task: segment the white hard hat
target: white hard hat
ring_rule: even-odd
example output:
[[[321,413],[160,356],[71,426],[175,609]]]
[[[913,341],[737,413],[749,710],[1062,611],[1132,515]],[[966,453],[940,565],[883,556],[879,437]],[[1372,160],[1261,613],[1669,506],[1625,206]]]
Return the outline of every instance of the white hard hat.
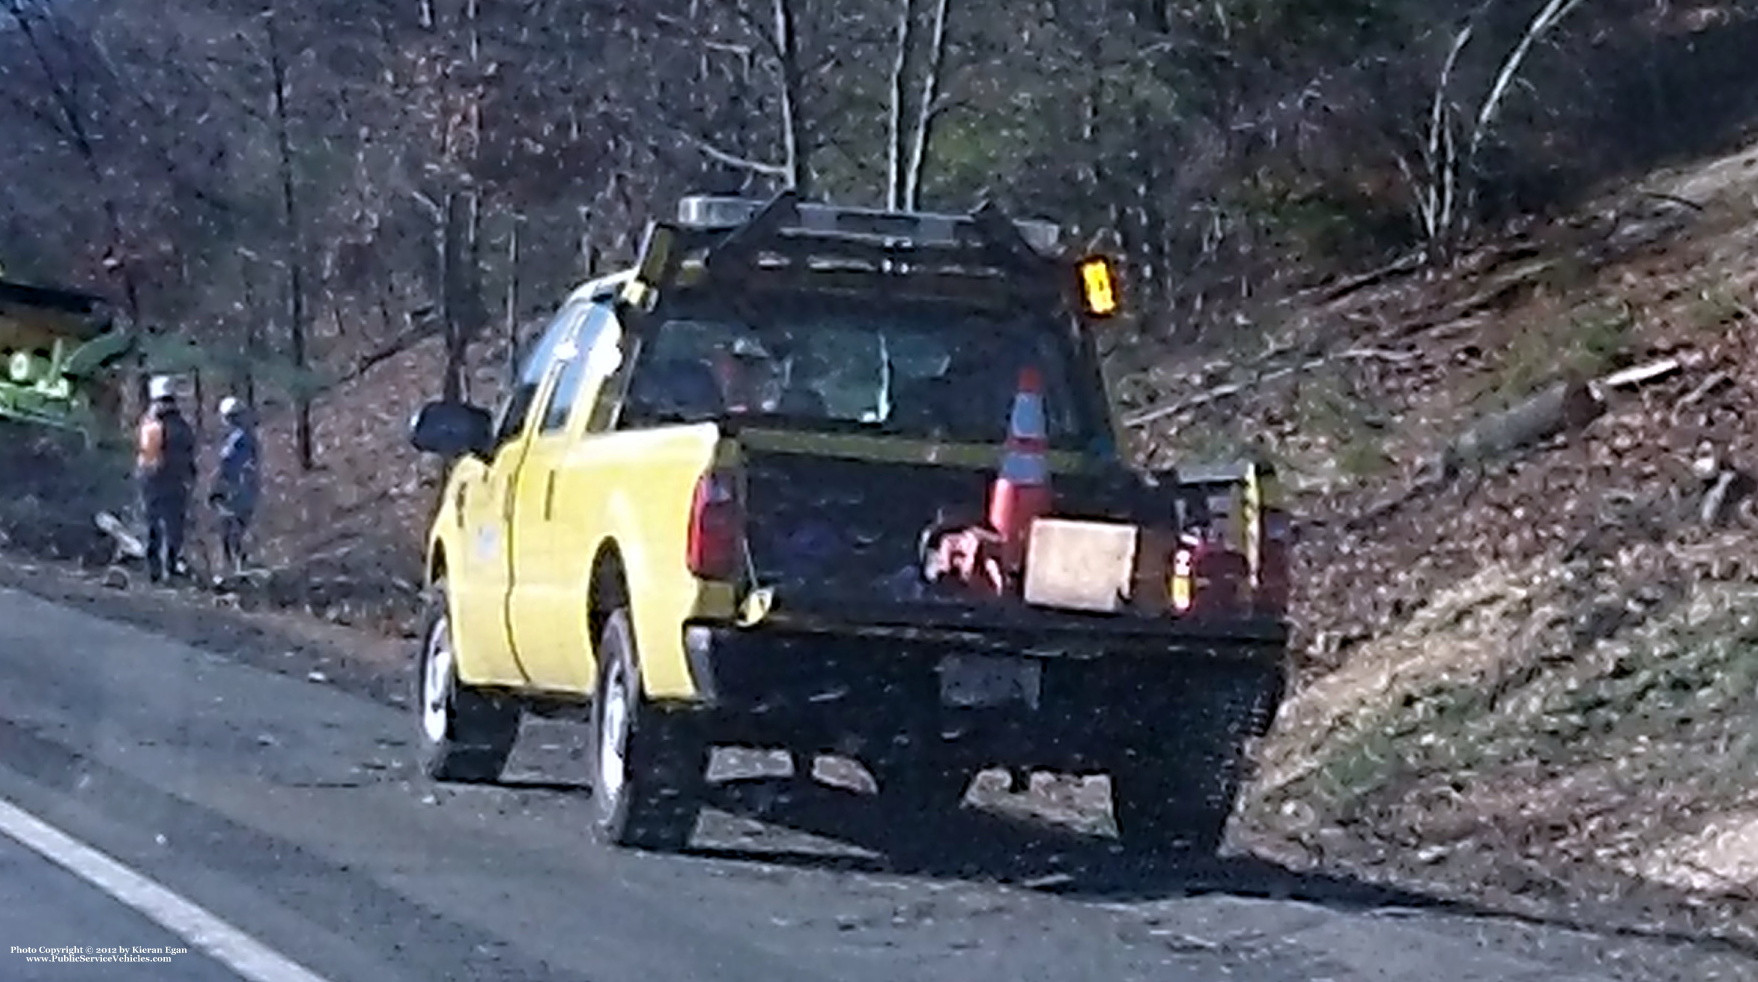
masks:
[[[220,415],[224,418],[229,418],[238,414],[242,411],[243,407],[242,403],[236,398],[231,396],[227,396],[220,401],[219,408]]]
[[[730,351],[733,355],[746,358],[766,358],[770,357],[769,353],[758,339],[745,335],[740,335],[733,340]]]
[[[148,391],[149,398],[153,400],[170,399],[175,398],[174,380],[169,376],[161,375],[152,377],[149,382]]]

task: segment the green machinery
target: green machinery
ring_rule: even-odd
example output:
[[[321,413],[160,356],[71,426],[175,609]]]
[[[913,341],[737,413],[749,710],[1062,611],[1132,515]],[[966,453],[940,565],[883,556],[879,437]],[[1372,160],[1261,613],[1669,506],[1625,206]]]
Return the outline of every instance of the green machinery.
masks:
[[[28,285],[0,278],[0,419],[82,432],[89,438],[100,438],[117,427],[121,410],[122,381],[116,363],[134,347],[133,333],[119,329],[107,304],[99,297],[68,290]]]

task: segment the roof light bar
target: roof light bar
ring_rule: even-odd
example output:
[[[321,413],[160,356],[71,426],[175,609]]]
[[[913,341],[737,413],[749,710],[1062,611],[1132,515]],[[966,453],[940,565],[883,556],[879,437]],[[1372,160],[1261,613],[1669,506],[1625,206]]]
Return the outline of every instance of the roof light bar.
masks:
[[[1109,317],[1117,313],[1119,308],[1114,275],[1109,260],[1102,256],[1090,256],[1078,264],[1081,281],[1083,303],[1088,314],[1100,318]]]
[[[910,212],[904,213],[803,203],[798,206],[799,220],[796,227],[810,232],[847,234],[905,239],[926,245],[958,245],[961,240],[959,229],[972,225],[972,219],[962,215]],[[714,196],[689,196],[681,199],[678,208],[678,224],[699,229],[736,227],[748,221],[762,209],[764,202],[745,198]],[[1037,252],[1048,255],[1058,251],[1062,237],[1061,228],[1054,223],[1031,220],[1015,220],[1014,224],[1028,244]]]

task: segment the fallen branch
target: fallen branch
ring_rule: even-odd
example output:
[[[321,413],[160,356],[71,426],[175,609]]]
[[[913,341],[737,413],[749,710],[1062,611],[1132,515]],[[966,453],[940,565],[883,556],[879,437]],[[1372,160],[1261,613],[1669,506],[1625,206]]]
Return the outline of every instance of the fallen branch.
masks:
[[[766,161],[757,160],[727,151],[682,127],[674,127],[674,132],[682,139],[705,156],[716,162],[733,168],[773,177],[786,177],[789,172],[786,166]]]
[[[1681,196],[1666,192],[1638,189],[1638,194],[1680,205],[1697,212],[1702,212],[1706,210],[1705,205]]]
[[[355,365],[333,383],[338,386],[358,379],[380,364],[406,352],[422,342],[443,332],[444,322],[436,322],[416,327],[404,332],[383,347],[369,353],[357,360]]]
[[[1420,268],[1425,258],[1425,252],[1417,251],[1405,255],[1376,269],[1344,279],[1324,289],[1319,295],[1322,302],[1333,302],[1360,290],[1378,284],[1399,274]]]
[[[1653,362],[1621,370],[1595,380],[1589,385],[1597,392],[1614,389],[1628,388],[1668,376],[1680,370],[1683,366],[1682,359],[1670,357]]]
[[[1727,371],[1716,371],[1696,386],[1676,403],[1672,413],[1675,416],[1699,402],[1720,386],[1731,381],[1732,377]]]
[[[1698,517],[1703,525],[1711,526],[1717,524],[1739,477],[1738,471],[1723,469],[1703,500]]]
[[[1134,427],[1192,410],[1292,375],[1317,369],[1335,361],[1354,360],[1374,360],[1401,364],[1420,358],[1420,352],[1378,348],[1357,348],[1335,353],[1266,372],[1248,380],[1223,384],[1170,405],[1145,409],[1125,418],[1124,425]]]
[[[1393,329],[1388,336],[1389,340],[1406,340],[1419,335],[1455,327],[1458,322],[1492,306],[1531,284],[1559,263],[1557,259],[1547,259],[1525,264],[1497,277],[1488,285],[1463,299],[1447,305],[1439,312]]]

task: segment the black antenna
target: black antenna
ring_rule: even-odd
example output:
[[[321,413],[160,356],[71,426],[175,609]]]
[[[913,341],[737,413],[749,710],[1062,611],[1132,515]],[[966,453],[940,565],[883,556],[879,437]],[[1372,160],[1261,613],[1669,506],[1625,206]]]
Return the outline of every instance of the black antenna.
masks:
[[[1024,271],[1037,271],[1051,264],[1051,260],[1037,252],[1002,208],[991,200],[985,200],[969,215],[980,237],[999,261]]]
[[[798,220],[799,195],[794,189],[787,189],[774,196],[744,223],[734,229],[717,243],[709,247],[703,259],[705,266],[712,272],[720,265],[745,262],[755,249],[755,244],[775,234],[783,225]]]

